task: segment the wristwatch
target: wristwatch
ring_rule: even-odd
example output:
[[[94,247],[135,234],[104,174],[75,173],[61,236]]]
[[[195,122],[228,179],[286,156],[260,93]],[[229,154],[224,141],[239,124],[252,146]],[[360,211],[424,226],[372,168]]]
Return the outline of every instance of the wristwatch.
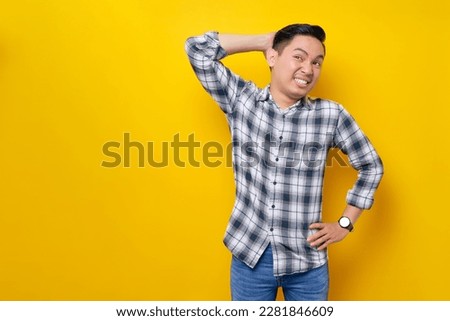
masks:
[[[350,231],[350,233],[353,229],[354,228],[352,223],[350,219],[348,217],[344,216],[342,216],[338,221],[340,227],[344,228]]]

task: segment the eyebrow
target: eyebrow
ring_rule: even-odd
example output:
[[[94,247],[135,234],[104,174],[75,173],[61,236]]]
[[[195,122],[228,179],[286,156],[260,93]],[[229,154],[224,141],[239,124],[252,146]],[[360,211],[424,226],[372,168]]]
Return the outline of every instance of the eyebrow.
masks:
[[[300,51],[307,55],[308,56],[309,56],[308,52],[301,48],[296,48],[292,51]],[[315,59],[322,58],[320,59],[324,59],[324,55],[318,55]]]

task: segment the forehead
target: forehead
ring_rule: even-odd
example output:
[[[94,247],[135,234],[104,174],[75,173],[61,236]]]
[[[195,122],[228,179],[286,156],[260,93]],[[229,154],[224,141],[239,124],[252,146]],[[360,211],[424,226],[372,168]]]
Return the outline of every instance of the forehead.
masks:
[[[285,48],[284,51],[293,52],[302,50],[306,52],[307,54],[315,57],[320,55],[324,57],[324,47],[322,43],[317,39],[311,36],[301,35],[296,35],[291,41]]]

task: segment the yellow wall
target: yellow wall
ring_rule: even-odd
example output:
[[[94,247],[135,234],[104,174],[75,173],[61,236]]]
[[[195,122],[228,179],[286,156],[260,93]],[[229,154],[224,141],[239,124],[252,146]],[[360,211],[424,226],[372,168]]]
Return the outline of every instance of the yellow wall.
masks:
[[[198,83],[184,54],[184,39],[210,30],[247,33],[269,32],[294,22],[320,23],[327,31],[327,56],[321,80],[313,94],[341,102],[354,116],[373,142],[383,159],[386,171],[373,208],[359,220],[355,231],[343,242],[330,248],[331,300],[450,300],[450,218],[447,204],[449,193],[449,63],[449,1],[242,1],[177,1],[123,0],[31,1],[20,0],[0,2],[0,300],[229,300],[229,254],[222,244],[222,237],[233,202],[234,192],[232,170],[224,163],[216,168],[187,166],[177,167],[172,159],[166,168],[138,167],[137,149],[133,149],[130,167],[105,168],[101,163],[113,160],[102,153],[103,144],[112,141],[123,142],[126,132],[134,142],[155,142],[156,152],[161,152],[161,143],[172,139],[177,134],[185,142],[192,133],[202,145],[214,141],[226,146],[230,139],[225,117]],[[326,175],[324,215],[329,220],[337,219],[344,206],[345,194],[356,176],[350,168],[335,166]],[[225,63],[244,77],[264,86],[269,80],[268,69],[260,53],[228,57]],[[196,149],[195,157],[202,158],[202,150]]]

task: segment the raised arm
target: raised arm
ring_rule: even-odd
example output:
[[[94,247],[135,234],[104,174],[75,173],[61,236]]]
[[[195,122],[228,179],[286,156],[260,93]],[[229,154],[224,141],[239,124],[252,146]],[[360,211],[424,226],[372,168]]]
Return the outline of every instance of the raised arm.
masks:
[[[185,47],[188,57],[195,73],[203,86],[218,104],[225,113],[231,113],[235,107],[235,101],[245,86],[250,85],[243,79],[223,65],[220,60],[228,55],[240,52],[257,51],[266,52],[272,45],[273,34],[253,35],[242,35],[220,34],[213,32],[207,32],[205,34],[187,39]]]
[[[275,33],[266,33],[268,34],[248,35],[224,34],[218,34],[220,45],[224,48],[228,55],[244,52],[256,51],[260,51],[265,53],[268,49],[272,47],[273,39]]]

